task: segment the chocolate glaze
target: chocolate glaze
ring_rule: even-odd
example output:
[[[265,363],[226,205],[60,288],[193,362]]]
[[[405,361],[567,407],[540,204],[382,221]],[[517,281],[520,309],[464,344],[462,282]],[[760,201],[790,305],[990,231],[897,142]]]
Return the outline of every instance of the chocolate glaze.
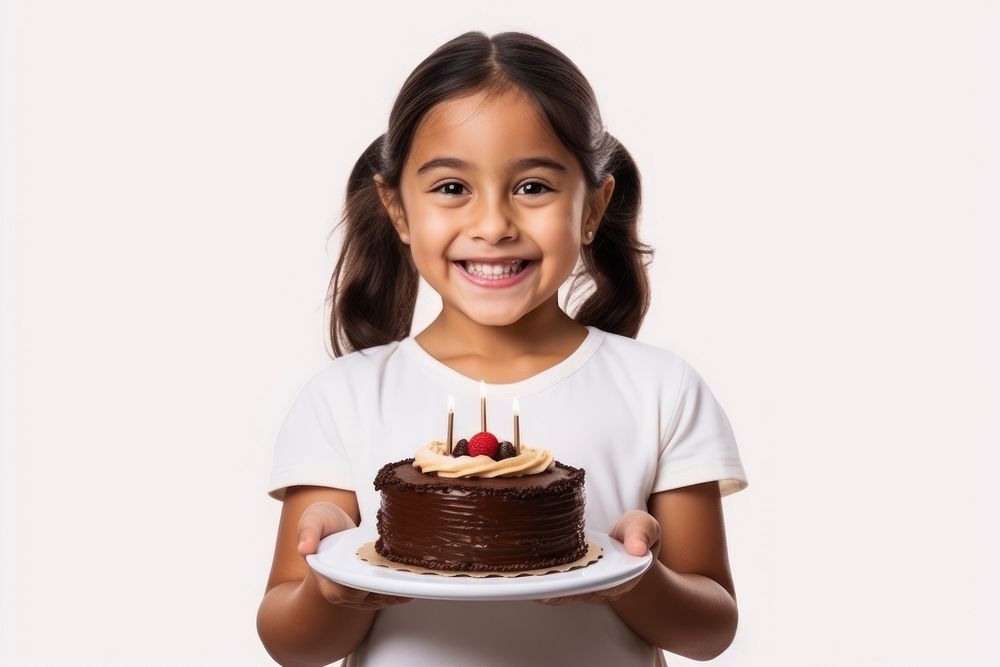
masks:
[[[445,478],[423,473],[413,466],[413,458],[384,465],[376,475],[374,486],[381,492],[382,502],[377,517],[378,540],[374,546],[377,552],[390,560],[435,569],[478,571],[514,571],[552,566],[573,561],[583,556],[587,548],[584,532],[584,470],[556,462],[553,469],[540,474],[506,478]]]

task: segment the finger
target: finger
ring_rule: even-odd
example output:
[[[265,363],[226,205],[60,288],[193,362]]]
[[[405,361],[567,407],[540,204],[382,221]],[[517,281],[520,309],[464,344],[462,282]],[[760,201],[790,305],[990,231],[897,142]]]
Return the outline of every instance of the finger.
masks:
[[[381,608],[382,607],[393,606],[411,601],[412,598],[398,596],[380,595],[374,595],[369,596],[369,601],[373,604]]]
[[[560,606],[566,604],[570,598],[566,597],[562,597],[560,598],[551,598],[539,599],[535,601],[548,605],[555,606]]]
[[[342,601],[338,602],[339,605],[355,609],[364,610],[377,610],[411,601],[412,598],[376,594],[369,593],[364,599],[356,602],[346,601]]]
[[[646,513],[635,510],[631,510],[621,515],[613,525],[609,531],[609,536],[623,543],[627,532],[631,524],[636,520],[637,516]]]
[[[377,603],[373,603],[370,601],[366,600],[358,604],[346,603],[341,603],[340,606],[353,609],[367,611],[378,611],[394,605],[388,605]]]
[[[660,529],[658,522],[650,514],[636,510],[625,513],[613,526],[610,536],[622,542],[627,552],[632,555],[643,556],[659,541]]]
[[[335,588],[334,592],[338,603],[359,604],[367,601],[371,593],[364,590],[333,584]]]
[[[645,533],[635,532],[631,532],[627,534],[623,543],[627,552],[632,555],[637,556],[644,556],[648,552],[649,540],[649,536]]]
[[[603,597],[605,601],[617,601],[623,597],[635,587],[635,581],[631,581],[623,585],[601,592],[601,597]]]
[[[299,554],[303,556],[316,553],[319,541],[325,536],[354,526],[354,522],[343,510],[333,503],[322,501],[310,505],[299,520],[297,538],[297,547]]]
[[[367,598],[368,594],[366,591],[360,591],[356,589],[344,587],[334,584],[320,584],[320,592],[326,600],[332,604],[348,606],[354,606],[364,604],[368,602]]]
[[[351,609],[367,611],[376,611],[380,608],[373,605],[368,601],[366,600],[358,603],[340,602],[336,603],[338,606]]]

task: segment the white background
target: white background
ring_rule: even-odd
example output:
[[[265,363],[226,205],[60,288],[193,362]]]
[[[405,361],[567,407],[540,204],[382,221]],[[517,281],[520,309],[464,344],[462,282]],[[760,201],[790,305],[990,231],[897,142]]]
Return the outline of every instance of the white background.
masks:
[[[750,481],[750,489],[724,500],[730,553],[741,609],[740,635],[715,665],[992,665],[997,600],[995,490],[998,461],[999,354],[1000,14],[995,3],[858,1],[652,4],[379,2],[94,1],[2,3],[2,259],[0,427],[0,663],[7,665],[272,665],[255,634],[255,615],[269,568],[280,505],[265,495],[274,437],[303,381],[329,361],[324,298],[337,251],[336,221],[349,171],[364,148],[385,129],[391,103],[408,72],[438,45],[468,29],[531,31],[578,63],[596,90],[606,124],[637,159],[645,187],[641,236],[655,248],[653,305],[639,339],[675,350],[702,372],[732,419]],[[432,319],[439,299],[424,286],[414,331]]]

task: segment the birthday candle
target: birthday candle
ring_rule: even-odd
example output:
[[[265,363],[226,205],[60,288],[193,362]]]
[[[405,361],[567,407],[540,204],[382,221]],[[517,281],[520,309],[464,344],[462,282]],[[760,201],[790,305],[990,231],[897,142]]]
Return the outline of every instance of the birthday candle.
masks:
[[[520,454],[519,418],[519,409],[518,398],[513,398],[513,414],[514,436],[514,445],[516,453]]]
[[[487,429],[486,404],[486,393],[485,382],[481,380],[480,391],[481,419],[481,431],[486,433]]]
[[[453,433],[454,411],[454,401],[453,396],[449,393],[448,400],[448,412],[447,435],[447,453],[451,456],[453,445]]]

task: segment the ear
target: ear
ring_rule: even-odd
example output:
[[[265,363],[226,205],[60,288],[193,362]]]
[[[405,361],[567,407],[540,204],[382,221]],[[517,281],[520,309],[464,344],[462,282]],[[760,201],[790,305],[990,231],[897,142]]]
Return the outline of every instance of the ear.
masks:
[[[409,234],[408,225],[401,205],[399,199],[398,193],[386,185],[380,174],[375,174],[373,178],[375,182],[377,191],[382,204],[389,216],[393,225],[400,237],[401,241],[405,244],[409,245]]]
[[[596,234],[614,189],[615,181],[613,175],[609,174],[599,188],[591,196],[583,222],[583,231],[582,236],[585,244],[591,243]],[[594,232],[588,241],[586,234],[588,230]]]

